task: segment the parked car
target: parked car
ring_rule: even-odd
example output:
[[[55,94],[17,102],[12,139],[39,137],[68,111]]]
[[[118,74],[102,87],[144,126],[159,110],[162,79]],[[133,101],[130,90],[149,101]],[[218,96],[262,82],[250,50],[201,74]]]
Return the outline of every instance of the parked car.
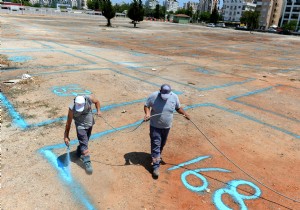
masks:
[[[247,30],[247,26],[236,26],[236,28],[234,29],[239,30]]]
[[[211,23],[207,24],[207,27],[215,27],[215,24],[214,23]]]
[[[214,26],[219,27],[225,28],[225,23],[218,23]]]
[[[277,33],[277,30],[274,28],[269,28],[267,31],[271,33]]]

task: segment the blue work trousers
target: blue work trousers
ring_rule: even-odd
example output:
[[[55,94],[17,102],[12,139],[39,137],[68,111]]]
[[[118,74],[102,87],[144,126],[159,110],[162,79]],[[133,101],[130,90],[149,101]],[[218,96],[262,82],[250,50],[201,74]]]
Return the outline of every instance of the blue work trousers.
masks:
[[[163,129],[150,126],[150,130],[151,148],[151,155],[153,163],[153,169],[157,168],[160,166],[161,158],[161,154],[166,143],[170,128]]]

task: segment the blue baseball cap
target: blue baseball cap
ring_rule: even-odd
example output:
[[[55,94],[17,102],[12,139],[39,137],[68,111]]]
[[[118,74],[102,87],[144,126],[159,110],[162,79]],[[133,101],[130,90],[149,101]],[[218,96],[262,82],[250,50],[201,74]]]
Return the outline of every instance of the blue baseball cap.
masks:
[[[164,84],[161,86],[160,93],[161,97],[163,100],[167,100],[170,96],[171,94],[171,90],[172,90],[170,85],[166,84]]]

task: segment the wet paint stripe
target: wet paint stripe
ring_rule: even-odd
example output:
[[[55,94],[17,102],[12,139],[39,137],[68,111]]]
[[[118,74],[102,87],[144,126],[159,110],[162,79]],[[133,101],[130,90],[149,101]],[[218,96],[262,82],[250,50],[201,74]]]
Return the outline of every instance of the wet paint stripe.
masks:
[[[0,94],[0,99],[3,105],[8,111],[13,121],[12,122],[19,127],[23,129],[27,128],[28,125],[22,117],[14,108],[14,107],[9,101],[6,97],[6,96],[1,93]]]

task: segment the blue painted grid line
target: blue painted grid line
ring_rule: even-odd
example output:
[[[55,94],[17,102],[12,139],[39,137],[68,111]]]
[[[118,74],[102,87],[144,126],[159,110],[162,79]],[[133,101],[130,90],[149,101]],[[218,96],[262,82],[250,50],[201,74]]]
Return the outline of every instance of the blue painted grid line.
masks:
[[[66,52],[62,50],[58,50],[48,49],[41,50],[29,49],[31,50],[25,49],[27,50],[19,50],[17,53],[15,49],[13,52],[10,52],[0,51],[0,53],[7,54],[18,54],[18,56],[20,52],[56,52],[65,54],[72,57],[77,58],[86,62],[87,62],[87,64],[81,63],[83,64],[67,64],[61,65],[43,66],[36,66],[36,68],[50,68],[60,66],[80,66],[93,64],[97,64],[97,63],[86,58]],[[6,70],[1,70],[0,72],[7,71],[11,71],[16,69],[8,69]],[[33,67],[23,67],[23,69],[26,69],[31,68]]]
[[[162,77],[149,73],[139,70],[138,71],[136,67],[127,67],[127,69],[139,72],[143,74],[149,75],[153,77],[155,77],[169,81],[174,82],[174,83],[183,85],[191,88],[196,89],[200,91],[206,91],[216,89],[223,88],[235,85],[242,84],[255,80],[254,78],[249,78],[245,80],[238,82],[232,82],[221,85],[212,86],[203,88],[194,87],[188,84],[179,82],[174,80],[169,79],[164,77]],[[119,64],[119,63],[93,54],[85,52],[85,53],[94,57],[96,57],[105,60],[114,64]],[[145,65],[144,67],[141,68],[145,68]],[[84,52],[83,50],[82,52]],[[190,65],[189,63],[188,65]]]
[[[20,127],[20,128],[25,129],[28,125],[19,113],[15,110],[13,106],[8,100],[1,92],[0,95],[0,99],[4,106],[8,111],[13,121],[12,122]]]
[[[61,182],[67,186],[76,200],[80,202],[85,208],[89,210],[96,209],[93,204],[93,203],[89,198],[89,197],[80,183],[77,182],[73,177],[71,173],[66,173],[66,171],[61,167],[57,163],[57,156],[51,150],[65,148],[66,146],[63,142],[62,144],[58,144],[44,147],[38,150],[38,154],[39,152],[51,165],[58,173],[60,178]],[[118,131],[139,125],[143,120],[142,120],[137,121],[137,122],[123,126],[113,129],[97,133],[91,135],[90,141],[92,141],[101,137],[109,134]],[[78,143],[78,139],[75,139],[69,142],[72,146]]]
[[[266,123],[260,120],[242,113],[237,111],[232,110],[225,107],[220,106],[212,103],[204,103],[202,104],[197,104],[188,106],[184,108],[184,109],[200,107],[205,107],[205,106],[209,107],[213,107],[227,112],[231,113],[244,118],[255,122],[265,126],[269,127],[273,129],[289,135],[295,138],[300,139],[300,135],[297,134],[287,130],[279,127],[277,126],[272,125],[268,123]]]
[[[277,84],[277,85],[268,87],[266,88],[260,89],[253,91],[247,92],[247,93],[235,96],[232,96],[228,98],[227,99],[244,105],[264,111],[280,117],[288,119],[296,122],[300,122],[300,120],[296,119],[297,118],[292,118],[282,114],[266,109],[263,108],[258,106],[254,105],[238,100],[238,98],[245,97],[252,95],[257,94],[273,89],[274,87],[278,87],[283,85]],[[290,87],[293,88],[295,87]]]
[[[15,110],[13,106],[5,96],[1,93],[0,94],[0,98],[4,105],[8,110],[13,121],[13,125],[14,124],[22,129],[25,129],[35,127],[39,127],[43,126],[62,121],[66,121],[67,120],[67,116],[60,117],[53,119],[43,121],[38,123],[34,123],[30,124],[26,123],[25,119]],[[108,111],[112,109],[124,106],[131,105],[136,103],[140,103],[146,101],[146,97],[142,99],[134,100],[132,101],[115,104],[108,105],[101,107],[101,111]],[[96,113],[96,111],[94,108],[93,113]]]

